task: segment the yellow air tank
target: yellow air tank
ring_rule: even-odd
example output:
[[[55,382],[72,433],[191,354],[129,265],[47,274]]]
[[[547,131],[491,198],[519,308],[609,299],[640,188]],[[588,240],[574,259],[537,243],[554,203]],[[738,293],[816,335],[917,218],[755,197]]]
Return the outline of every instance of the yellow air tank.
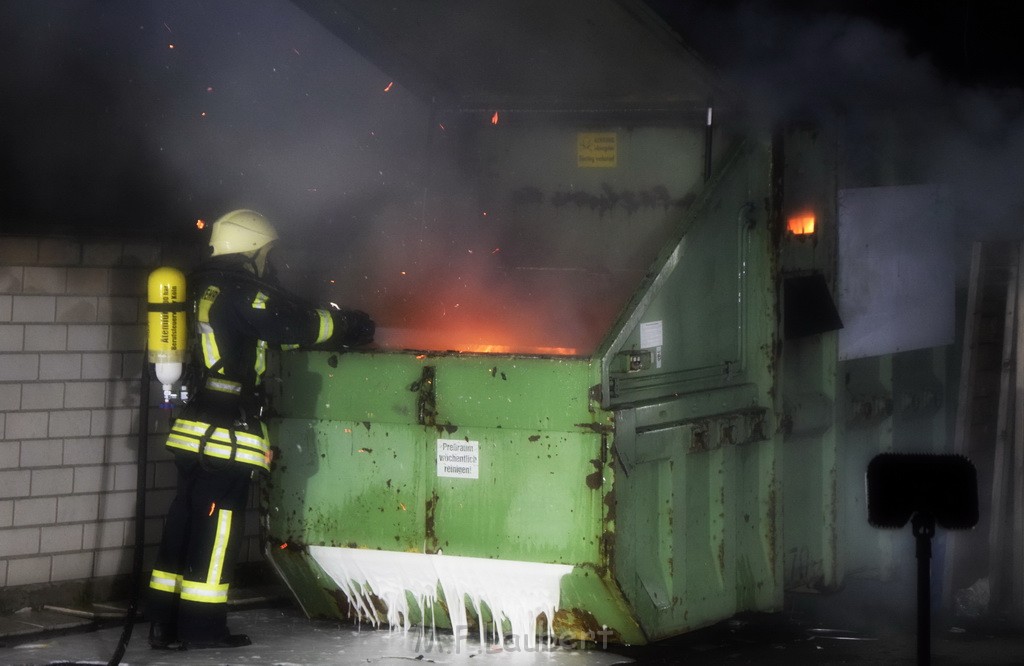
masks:
[[[180,270],[169,267],[160,267],[150,273],[148,281],[148,361],[154,364],[156,377],[163,387],[165,404],[170,402],[173,386],[180,380],[185,359],[187,339],[186,302],[186,289],[185,276]]]

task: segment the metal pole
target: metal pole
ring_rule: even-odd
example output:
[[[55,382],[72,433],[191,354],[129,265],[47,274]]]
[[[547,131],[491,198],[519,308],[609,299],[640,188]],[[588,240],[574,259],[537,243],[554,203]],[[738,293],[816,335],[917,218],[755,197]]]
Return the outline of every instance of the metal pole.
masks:
[[[917,649],[919,666],[930,666],[930,608],[931,602],[930,583],[931,540],[935,532],[935,523],[933,515],[919,512],[912,517],[912,527],[916,542],[917,570]]]
[[[142,354],[142,367],[140,389],[136,500],[135,513],[135,537],[132,572],[130,578],[130,599],[121,636],[114,653],[108,662],[108,666],[117,666],[123,657],[132,634],[133,627],[137,617],[140,604],[145,542],[144,538],[146,509],[146,479],[148,459],[148,414],[150,395],[150,377],[147,349]]]

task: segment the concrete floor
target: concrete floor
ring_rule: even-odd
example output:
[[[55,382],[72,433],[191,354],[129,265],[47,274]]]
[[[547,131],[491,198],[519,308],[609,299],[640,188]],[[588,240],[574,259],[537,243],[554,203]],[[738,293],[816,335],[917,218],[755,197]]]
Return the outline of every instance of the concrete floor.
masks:
[[[335,664],[401,664],[412,662],[443,664],[543,664],[547,666],[603,666],[615,664],[779,664],[916,664],[914,616],[901,609],[895,614],[843,597],[806,597],[789,601],[785,613],[744,615],[708,628],[647,646],[547,646],[531,649],[513,645],[482,645],[476,637],[456,641],[450,632],[394,631],[337,622],[307,620],[288,599],[253,596],[238,600],[228,618],[233,630],[249,634],[255,644],[241,649],[182,652],[152,651],[146,643],[147,624],[137,624],[122,664],[170,664],[276,666]],[[35,609],[0,618],[0,664],[40,665],[82,663],[107,664],[123,631],[115,616],[124,609],[110,606],[89,609],[96,617],[73,616],[68,610]],[[951,628],[937,624],[932,643],[932,664],[1024,664],[1024,632],[994,625]]]
[[[475,637],[456,641],[450,632],[411,630],[407,633],[343,623],[307,620],[294,606],[277,606],[234,611],[228,616],[233,631],[248,633],[254,644],[245,648],[175,652],[150,650],[146,642],[147,624],[136,624],[130,644],[122,660],[122,664],[254,665],[260,666],[362,664],[386,665],[413,662],[449,664],[543,664],[551,666],[601,666],[630,663],[632,659],[605,650],[541,645],[528,649],[517,646],[482,645]],[[24,623],[57,623],[62,627],[45,633],[12,635],[1,640],[7,644],[0,648],[0,663],[34,665],[78,663],[106,664],[115,650],[123,628],[108,623],[103,629],[90,628],[91,622],[82,623],[72,631],[66,619],[58,623],[59,613],[44,610],[38,615],[33,611],[17,621]]]

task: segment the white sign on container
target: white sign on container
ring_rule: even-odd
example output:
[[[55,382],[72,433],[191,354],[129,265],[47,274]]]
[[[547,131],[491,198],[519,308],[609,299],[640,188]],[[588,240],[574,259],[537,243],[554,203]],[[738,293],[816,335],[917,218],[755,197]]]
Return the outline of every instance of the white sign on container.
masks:
[[[663,322],[660,320],[649,322],[642,322],[640,325],[640,348],[649,349],[663,346]]]
[[[466,478],[479,479],[479,442],[473,441],[446,439],[438,439],[436,449],[437,477]]]

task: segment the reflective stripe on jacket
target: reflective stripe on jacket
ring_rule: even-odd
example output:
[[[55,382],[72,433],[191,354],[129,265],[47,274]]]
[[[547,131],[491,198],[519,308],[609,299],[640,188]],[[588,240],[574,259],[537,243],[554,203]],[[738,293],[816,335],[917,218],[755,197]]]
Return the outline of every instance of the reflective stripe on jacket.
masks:
[[[171,429],[165,446],[174,451],[197,454],[269,470],[270,448],[265,426],[259,421],[261,402],[258,393],[266,368],[266,352],[269,347],[290,348],[324,342],[334,334],[334,320],[330,311],[314,308],[274,285],[256,278],[243,268],[239,256],[215,258],[202,270],[189,278],[194,308],[199,360],[206,370],[204,380]]]

